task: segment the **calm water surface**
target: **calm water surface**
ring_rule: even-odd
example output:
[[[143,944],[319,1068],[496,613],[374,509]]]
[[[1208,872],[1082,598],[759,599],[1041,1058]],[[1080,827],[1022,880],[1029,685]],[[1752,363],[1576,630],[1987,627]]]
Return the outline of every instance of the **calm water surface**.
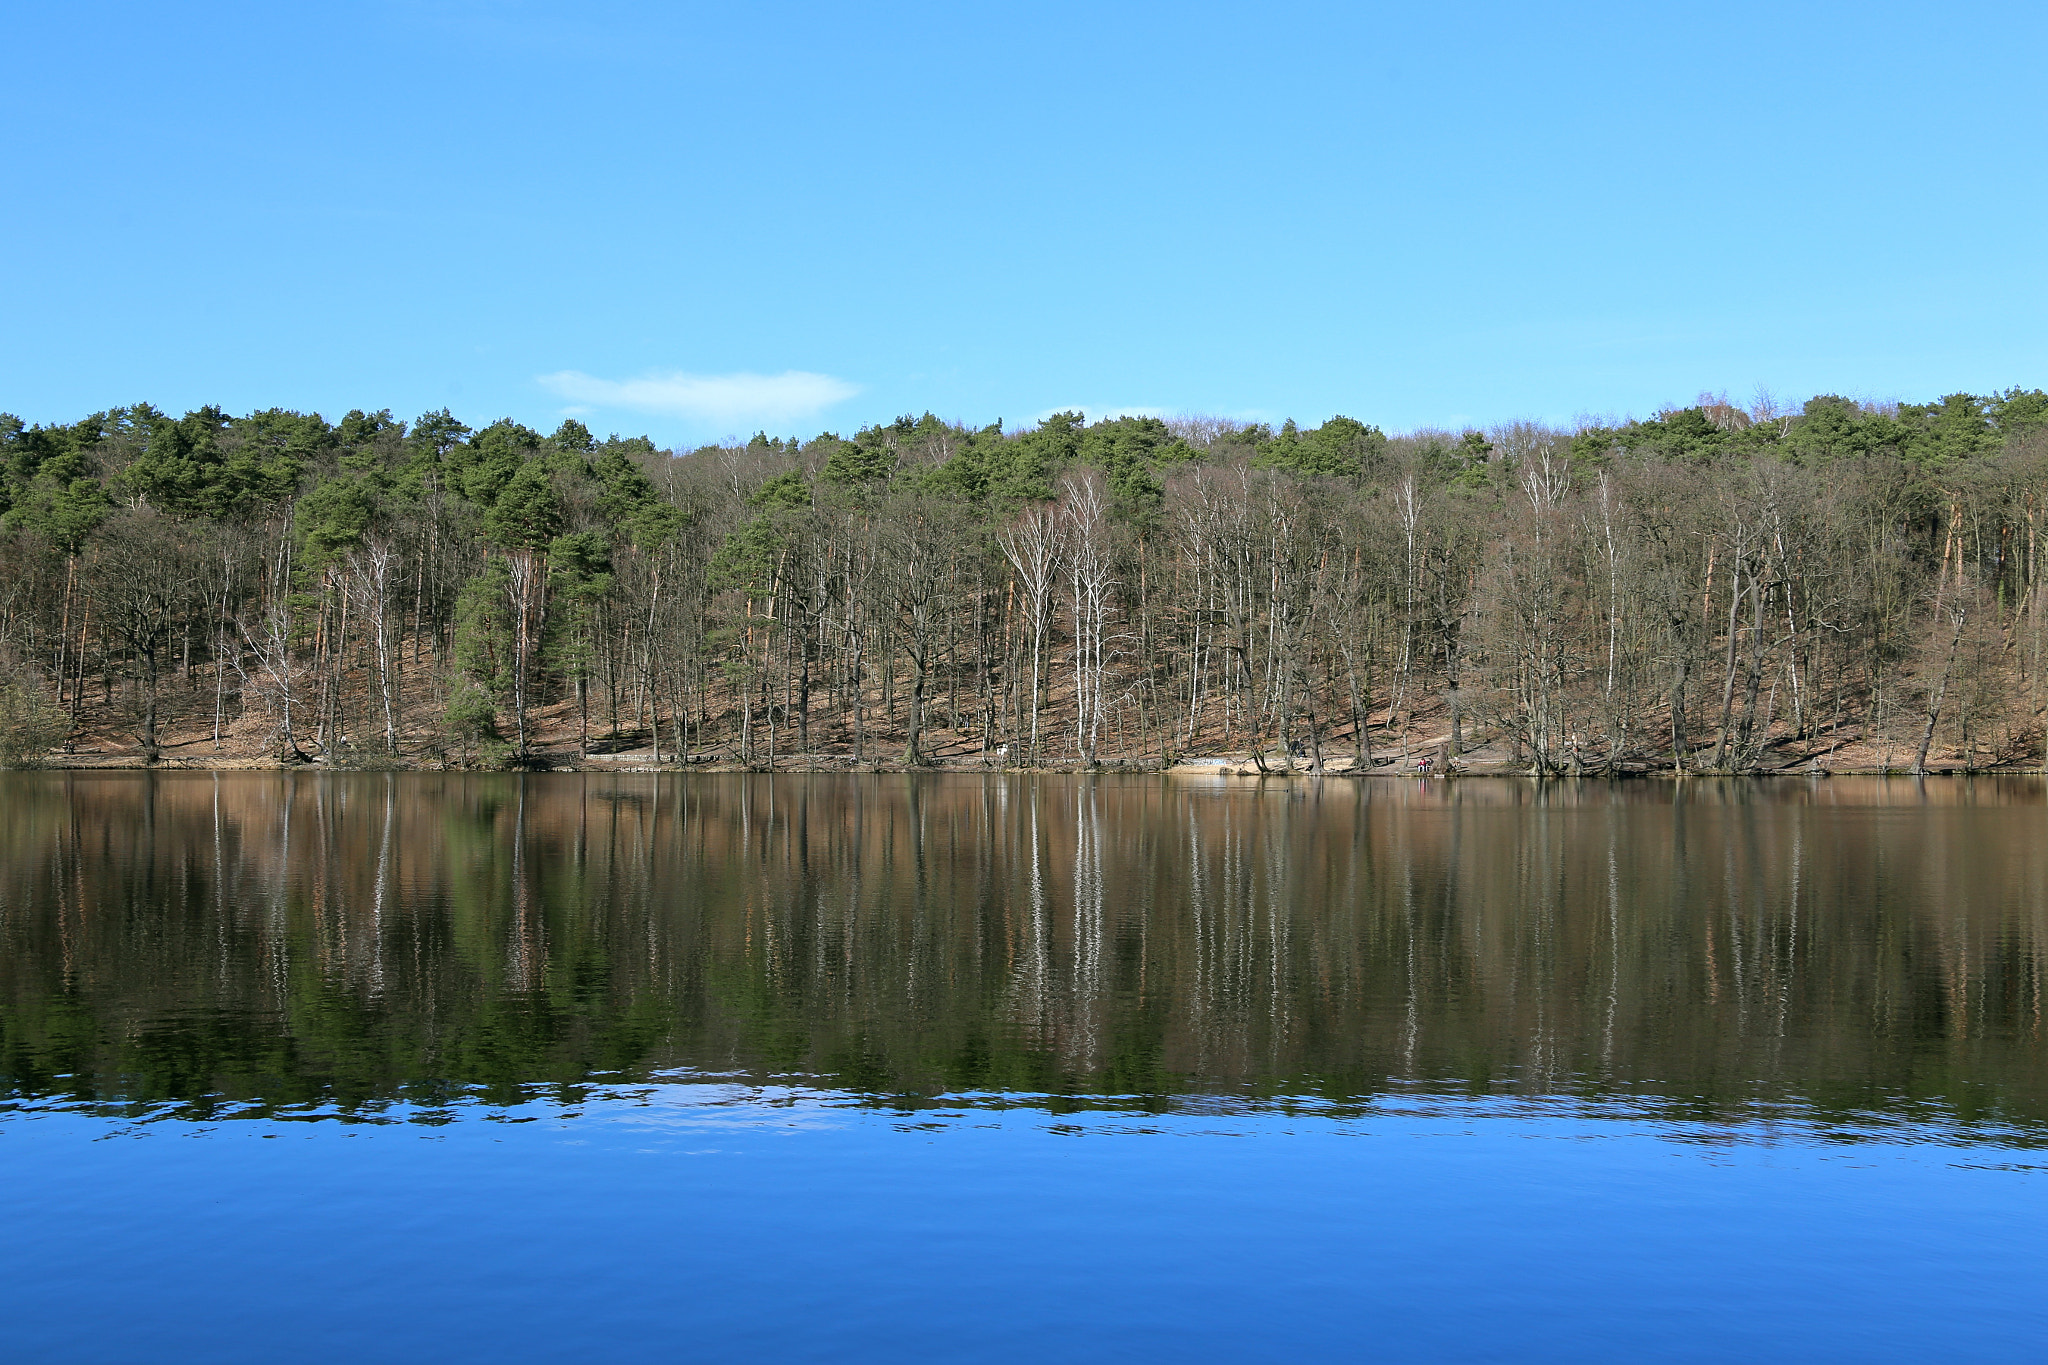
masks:
[[[2048,885],[2048,803],[2037,780],[1552,785],[1138,778],[0,774],[0,1351],[10,1360],[1302,1359],[1431,1360],[2048,1358],[2048,1059],[2041,1028]]]

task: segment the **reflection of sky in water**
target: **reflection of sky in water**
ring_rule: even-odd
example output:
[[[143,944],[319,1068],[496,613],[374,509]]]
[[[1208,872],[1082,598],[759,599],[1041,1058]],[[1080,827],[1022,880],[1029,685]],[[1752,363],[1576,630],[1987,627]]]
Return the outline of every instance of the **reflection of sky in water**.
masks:
[[[577,1105],[457,1106],[442,1124],[121,1122],[51,1109],[2,1124],[9,1169],[0,1264],[13,1303],[0,1335],[12,1358],[199,1360],[486,1359],[1301,1359],[1304,1355],[1406,1360],[2038,1359],[2048,1250],[2035,1231],[2048,1207],[2048,1164],[2035,1152],[1923,1130],[1854,1143],[1795,1121],[1682,1126],[1560,1101],[1412,1099],[1352,1118],[1225,1105],[1206,1112],[1052,1114],[1031,1105],[890,1110],[832,1092],[684,1082],[622,1087]]]
[[[43,1097],[0,1102],[0,1124],[54,1117],[95,1120],[120,1133],[216,1131],[221,1125],[306,1124],[431,1127],[458,1123],[601,1125],[650,1133],[824,1131],[868,1123],[891,1124],[902,1132],[997,1127],[1021,1122],[1055,1132],[1221,1136],[1315,1131],[1341,1135],[1385,1134],[1400,1124],[1462,1125],[1429,1132],[1470,1132],[1470,1125],[1518,1125],[1538,1135],[1583,1140],[1632,1136],[1682,1144],[1828,1147],[1867,1144],[2022,1151],[2048,1148],[2048,1137],[2035,1124],[1963,1123],[1937,1112],[1916,1120],[1911,1105],[1830,1122],[1796,1099],[1760,1102],[1701,1121],[1660,1100],[1626,1096],[1590,1101],[1568,1096],[1449,1097],[1417,1086],[1383,1095],[1369,1104],[1334,1104],[1309,1095],[1278,1102],[1229,1096],[1180,1095],[1161,1107],[1154,1097],[1095,1097],[1086,1107],[1054,1102],[1063,1097],[997,1092],[929,1096],[906,1108],[869,1095],[797,1085],[762,1085],[720,1078],[659,1075],[651,1081],[591,1082],[577,1086],[573,1097],[541,1092],[511,1105],[472,1095],[428,1106],[393,1100],[345,1109],[325,1104],[281,1106],[260,1101],[219,1105],[200,1121],[182,1103],[142,1104]]]

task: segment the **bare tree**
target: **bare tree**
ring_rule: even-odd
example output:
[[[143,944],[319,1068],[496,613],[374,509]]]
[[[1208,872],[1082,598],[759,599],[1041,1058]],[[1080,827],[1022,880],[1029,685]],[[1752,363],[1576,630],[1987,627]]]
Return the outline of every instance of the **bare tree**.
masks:
[[[389,540],[375,536],[348,554],[347,569],[360,614],[368,623],[374,650],[376,690],[382,710],[385,752],[398,753],[398,673],[393,644],[391,613],[391,589],[398,558]]]
[[[1028,755],[1033,766],[1042,762],[1040,719],[1043,708],[1042,667],[1053,620],[1059,579],[1066,562],[1068,521],[1061,511],[1047,506],[1028,506],[1015,521],[997,536],[997,543],[1015,575],[1015,581],[1024,598],[1026,627],[1030,643],[1029,732]]]
[[[1062,499],[1069,551],[1066,563],[1072,610],[1076,748],[1084,764],[1093,768],[1098,762],[1098,748],[1105,711],[1104,684],[1109,604],[1115,582],[1108,542],[1108,521],[1099,485],[1094,478],[1070,478]]]

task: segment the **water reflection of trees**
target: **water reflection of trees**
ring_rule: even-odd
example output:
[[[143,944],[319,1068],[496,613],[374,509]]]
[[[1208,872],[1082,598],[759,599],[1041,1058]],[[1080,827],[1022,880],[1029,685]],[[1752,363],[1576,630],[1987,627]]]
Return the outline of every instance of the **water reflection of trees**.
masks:
[[[1387,1091],[1651,1096],[1705,1116],[1772,1099],[1832,1113],[2048,1119],[2039,1029],[2047,863],[2041,787],[2031,782],[1530,786],[1509,782],[1290,786],[1127,779],[507,777],[75,774],[10,776],[1,790],[13,838],[0,880],[0,1064],[14,1093],[181,1103],[185,1111],[515,1094],[674,1067],[737,1075],[801,1074],[892,1099],[986,1090],[1056,1097],[1310,1096],[1347,1104]]]

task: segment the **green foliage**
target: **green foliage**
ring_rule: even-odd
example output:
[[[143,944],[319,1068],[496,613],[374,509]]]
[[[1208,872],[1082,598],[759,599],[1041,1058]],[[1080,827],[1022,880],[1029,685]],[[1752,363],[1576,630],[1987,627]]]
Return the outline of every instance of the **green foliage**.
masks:
[[[609,540],[597,531],[581,531],[558,536],[548,550],[549,583],[555,606],[548,619],[548,636],[542,645],[551,665],[568,678],[587,678],[592,656],[592,638],[598,604],[611,592],[615,582]]]
[[[464,440],[471,433],[471,428],[456,420],[446,407],[436,412],[424,414],[412,424],[411,437],[414,443],[427,449],[437,456],[443,456]]]
[[[1156,525],[1164,507],[1164,485],[1150,468],[1135,459],[1125,458],[1112,463],[1107,470],[1112,517],[1144,529]]]
[[[537,550],[547,546],[561,530],[564,514],[563,501],[555,490],[550,472],[543,461],[536,459],[526,461],[506,480],[483,521],[484,532],[493,544],[506,548]]]
[[[1632,453],[1671,461],[1702,462],[1714,459],[1731,448],[1732,432],[1715,423],[1701,407],[1664,412],[1654,419],[1631,422],[1620,428],[1593,428],[1576,434],[1567,452],[1574,465],[1598,464],[1615,454]]]
[[[644,551],[651,551],[674,537],[688,521],[688,513],[670,503],[656,498],[640,504],[626,521],[625,528],[630,542]]]
[[[862,429],[851,442],[839,441],[826,461],[821,474],[825,482],[852,491],[868,489],[887,481],[899,465],[893,438],[907,433],[911,419],[899,418],[895,428],[870,427]]]
[[[10,505],[0,520],[0,526],[29,531],[43,537],[69,555],[75,555],[112,510],[112,501],[85,454],[69,450],[42,459],[27,482],[12,489],[9,499]]]
[[[370,414],[361,409],[351,409],[335,429],[336,440],[346,449],[371,444],[386,434],[402,438],[405,432],[405,424],[393,418],[390,408],[384,408]]]
[[[951,456],[942,463],[925,469],[917,481],[916,488],[939,499],[974,504],[982,503],[988,492],[988,454],[971,435],[962,441]]]
[[[1255,463],[1267,467],[1295,467],[1295,461],[1291,452],[1301,444],[1302,438],[1295,420],[1287,419],[1272,439],[1263,444]]]
[[[1567,458],[1576,469],[1603,466],[1617,455],[1625,452],[1621,432],[1609,427],[1588,427],[1574,433],[1567,446]],[[1466,432],[1460,443],[1460,449],[1451,458],[1451,467],[1463,472],[1476,463],[1485,463],[1491,460],[1494,448],[1481,432]]]
[[[1133,416],[1102,420],[1084,429],[1080,436],[1078,454],[1081,461],[1098,469],[1108,470],[1117,464],[1126,462],[1149,463],[1156,452],[1173,443],[1172,434],[1161,419],[1148,416]]]
[[[872,496],[906,464],[931,466],[945,464],[962,439],[959,431],[927,412],[921,417],[901,416],[888,425],[862,428],[851,442],[823,435],[813,446],[830,443],[822,471],[822,481],[859,499]]]
[[[560,451],[588,454],[595,450],[596,442],[590,431],[581,422],[571,418],[563,421],[547,443],[554,449]]]
[[[220,428],[225,427],[225,418],[215,407],[190,414],[182,421],[162,419],[151,434],[142,456],[123,472],[120,481],[127,492],[169,513],[186,515],[219,514],[229,509],[221,487],[224,460],[219,443]]]
[[[342,467],[363,472],[377,469],[402,447],[406,432],[404,424],[394,419],[388,408],[370,414],[356,408],[350,411],[335,430],[335,440],[345,453],[340,460]]]
[[[360,544],[372,518],[374,508],[370,495],[358,480],[337,478],[324,480],[298,502],[297,523],[307,567],[317,569],[325,566]]]
[[[1936,468],[1990,454],[2001,442],[1990,418],[1987,400],[1959,392],[1927,405],[1902,404],[1899,408],[1895,427],[1901,453],[1922,466]]]
[[[464,679],[457,684],[443,709],[442,719],[443,727],[450,740],[461,750],[486,767],[503,766],[511,754],[511,746],[504,741],[497,730],[495,702],[489,692],[472,680]]]
[[[441,455],[450,486],[476,506],[488,508],[496,504],[501,493],[544,443],[538,433],[509,419],[500,419],[462,444],[450,446]]]
[[[556,593],[576,597],[600,596],[610,588],[612,580],[611,548],[602,533],[583,531],[558,536],[550,545],[548,555],[551,586]]]
[[[0,498],[12,499],[15,492],[29,484],[56,461],[66,461],[75,472],[67,477],[96,474],[98,464],[91,456],[105,436],[104,414],[98,414],[71,426],[27,426],[11,414],[0,414]]]
[[[219,519],[242,513],[255,505],[287,499],[295,491],[315,432],[324,435],[326,426],[317,419],[271,411],[233,424],[221,409],[209,405],[175,421],[163,416],[152,421],[142,453],[119,477],[123,491],[169,514],[185,518]]]
[[[1454,442],[1437,433],[1429,433],[1421,438],[1417,452],[1424,467],[1434,471],[1449,486],[1470,492],[1493,487],[1500,469],[1495,459],[1496,449],[1485,434],[1476,430],[1466,430]],[[1571,459],[1577,464],[1603,461],[1611,451],[1611,432],[1595,429],[1575,436],[1569,450]]]
[[[799,471],[791,470],[770,478],[749,498],[749,505],[767,511],[808,511],[811,505],[811,497],[808,483]]]
[[[2013,387],[1987,401],[1991,418],[2001,436],[2012,437],[2021,436],[2048,428],[2048,393],[2040,389],[2024,390]]]
[[[1283,468],[1306,477],[1330,477],[1358,481],[1384,458],[1388,440],[1381,429],[1338,415],[1312,431],[1302,433],[1291,420],[1285,423],[1280,433],[1261,446],[1255,463],[1267,467]]]
[[[594,461],[593,472],[603,489],[598,503],[606,517],[614,523],[624,523],[641,504],[658,497],[654,484],[624,450],[608,448]]]
[[[729,535],[712,557],[707,572],[707,581],[714,590],[736,589],[752,595],[764,595],[772,585],[775,568],[783,552],[785,539],[772,514],[763,514],[753,518]]]
[[[914,420],[907,416],[900,417],[888,428],[890,439],[900,458],[909,463],[926,466],[942,462],[957,445],[962,434],[959,427],[943,421],[928,411]]]
[[[632,456],[652,454],[652,446],[643,439],[638,442],[608,441],[596,460],[592,470],[602,489],[597,502],[604,517],[624,534],[627,540],[647,551],[671,538],[688,520],[682,510],[665,500]]]
[[[1079,438],[1063,421],[1080,422],[1079,414],[1062,414],[1049,433],[1043,429],[1018,437],[1005,436],[1000,421],[974,431],[948,425],[928,413],[919,418],[901,417],[888,426],[864,428],[850,444],[827,433],[808,449],[824,453],[823,483],[859,500],[867,499],[907,467],[917,469],[916,490],[948,502],[1005,510],[1052,496],[1052,477],[1060,465],[1071,461]]]
[[[1928,404],[1902,404],[1893,412],[1834,394],[1815,395],[1793,418],[1756,421],[1724,404],[1673,410],[1616,428],[1588,428],[1572,438],[1573,463],[1600,462],[1622,453],[1667,460],[1706,464],[1772,452],[1796,463],[1817,465],[1894,453],[1930,471],[1995,453],[2005,438],[2048,422],[2048,393],[2015,389],[1992,399],[1957,393]]]
[[[509,597],[509,573],[503,559],[491,557],[480,572],[465,583],[458,596],[454,613],[453,662],[465,681],[480,688],[493,697],[502,696],[510,687],[513,645]]]
[[[229,476],[242,496],[239,508],[249,510],[286,503],[295,495],[307,470],[315,467],[335,446],[335,434],[318,414],[304,414],[282,409],[266,409],[232,421],[231,434],[238,447],[229,461]]]
[[[1103,471],[1110,495],[1111,514],[1116,519],[1142,528],[1156,524],[1164,503],[1164,487],[1156,472],[1159,465],[1177,463],[1193,455],[1177,441],[1161,419],[1145,415],[1102,420],[1081,432],[1078,455],[1079,461]]]
[[[1006,510],[1025,503],[1045,500],[1053,496],[1053,480],[1057,467],[1048,444],[1035,441],[1026,435],[1018,438],[983,444],[986,451],[986,500],[999,510]]]
[[[1084,413],[1069,410],[1055,413],[1043,419],[1035,430],[1024,435],[1021,440],[1036,453],[1036,458],[1047,471],[1056,473],[1079,458],[1082,436],[1086,424]]]
[[[989,498],[997,471],[1005,466],[1005,448],[1013,443],[1004,440],[999,423],[977,431],[964,433],[955,440],[952,454],[940,464],[927,467],[919,481],[921,490],[944,500],[978,505]]]
[[[1835,395],[1818,395],[1806,403],[1801,414],[1778,444],[1793,460],[1810,463],[1825,463],[1846,458],[1865,457],[1896,445],[1898,434],[1895,424],[1881,413],[1867,411],[1857,402]]]

